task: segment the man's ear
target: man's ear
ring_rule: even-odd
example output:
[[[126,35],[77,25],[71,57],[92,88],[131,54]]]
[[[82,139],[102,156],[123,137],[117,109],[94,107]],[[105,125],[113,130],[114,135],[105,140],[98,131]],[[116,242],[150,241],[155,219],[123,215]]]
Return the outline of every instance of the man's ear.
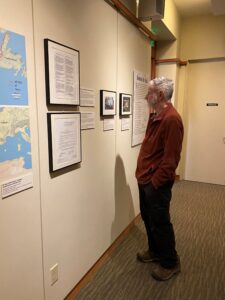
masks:
[[[165,99],[164,95],[162,91],[159,91],[159,97],[160,101],[164,101]]]

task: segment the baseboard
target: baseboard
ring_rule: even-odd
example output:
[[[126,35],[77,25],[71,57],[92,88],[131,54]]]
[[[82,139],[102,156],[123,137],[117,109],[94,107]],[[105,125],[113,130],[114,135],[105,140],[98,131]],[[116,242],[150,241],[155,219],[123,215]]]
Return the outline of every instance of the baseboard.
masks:
[[[90,280],[93,276],[98,270],[104,262],[115,249],[125,238],[129,233],[133,226],[139,222],[141,217],[139,213],[135,218],[126,228],[113,243],[104,253],[98,260],[84,276],[66,297],[64,300],[74,300],[75,297],[79,292]]]

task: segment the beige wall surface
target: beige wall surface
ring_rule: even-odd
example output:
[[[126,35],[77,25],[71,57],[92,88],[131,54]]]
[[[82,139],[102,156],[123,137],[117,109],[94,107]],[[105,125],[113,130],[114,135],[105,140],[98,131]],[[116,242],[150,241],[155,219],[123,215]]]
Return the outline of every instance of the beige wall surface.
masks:
[[[225,92],[225,73],[224,75],[225,61],[196,63],[189,65],[188,70],[187,92],[188,100],[186,105],[187,123],[186,130],[187,138],[186,161],[184,178],[188,180],[225,185],[225,154],[224,156],[225,146],[223,139],[225,136],[225,120],[224,116],[225,106],[224,98]],[[218,106],[207,106],[207,103],[217,103]]]
[[[0,27],[7,30],[15,32],[24,36],[26,45],[28,89],[30,112],[31,144],[32,142],[32,167],[33,171],[34,187],[27,190],[4,199],[0,201],[0,299],[9,300],[31,300],[40,300],[44,299],[43,284],[42,258],[41,237],[40,206],[39,162],[38,157],[37,120],[36,108],[34,52],[33,37],[32,10],[32,2],[29,0],[12,0],[8,1],[0,0]]]
[[[175,41],[160,41],[158,42],[157,53],[157,59],[161,59],[174,58],[178,57],[179,53],[180,41],[180,30],[181,18],[177,9],[173,1],[174,0],[166,0],[165,3],[165,8],[164,17],[162,21],[169,31],[173,34],[176,39]]]
[[[190,60],[197,59],[202,59],[220,57],[225,57],[225,16],[214,16],[208,15],[206,16],[202,16],[186,18],[182,21],[181,48],[181,58]]]
[[[164,23],[175,37],[177,38],[179,36],[180,32],[180,16],[175,4],[173,0],[166,0],[165,3],[165,8],[164,17],[163,21]]]
[[[181,32],[181,48],[180,55],[181,59],[189,60],[204,59],[213,59],[225,57],[225,16],[209,16],[188,17],[182,21]],[[193,78],[189,78],[194,75],[190,73],[191,68],[182,68],[180,73],[179,88],[178,94],[179,100],[179,109],[183,111],[183,117],[185,128],[184,149],[181,163],[183,176],[185,173],[185,166],[195,163],[193,159],[189,159],[189,155],[186,152],[194,137],[193,138],[187,128],[193,128],[194,124],[190,124],[191,118],[187,111],[191,112],[191,105],[193,105],[192,100],[198,101],[202,101],[202,98],[197,94],[193,94],[193,91],[198,90],[199,80],[202,78],[196,77],[194,81]],[[213,67],[210,71],[213,78],[224,78],[224,71],[222,67],[215,73]],[[209,84],[207,87],[208,95],[214,94],[213,87]],[[192,99],[189,99],[189,95],[192,90]],[[199,117],[203,112],[198,111]],[[187,83],[191,81],[191,86]],[[199,71],[198,76],[202,73]],[[199,64],[207,64],[202,62]],[[202,172],[206,172],[206,170],[202,170]],[[202,147],[199,144],[199,149]],[[201,87],[205,90],[204,86]],[[193,168],[190,165],[189,168]],[[196,63],[197,68],[198,63]]]
[[[117,236],[119,231],[125,228],[127,222],[135,217],[139,209],[139,198],[137,188],[136,180],[134,176],[136,167],[136,161],[139,150],[139,146],[131,148],[132,115],[129,117],[130,125],[130,130],[126,131],[121,131],[121,124],[122,120],[117,114],[116,150],[115,177],[115,214],[112,229],[112,238],[115,238],[115,232]],[[124,18],[120,15],[118,15],[118,40],[117,85],[118,97],[120,92],[121,93],[133,94],[133,70],[141,70],[144,74],[149,74],[151,66],[150,65],[151,50],[149,44],[149,40],[136,29]]]
[[[157,44],[156,59],[166,59],[179,58],[180,42],[180,27],[181,21],[179,13],[173,1],[174,0],[169,0],[165,2],[165,9],[164,18],[162,21],[170,32],[175,36],[176,40],[174,41],[159,41]],[[176,97],[176,93],[178,81],[179,69],[175,63],[165,63],[156,65],[156,76],[165,76],[171,78],[174,82],[174,88],[173,103],[177,104]]]
[[[35,42],[37,66],[37,92],[40,142],[42,219],[45,286],[45,299],[62,300],[66,295],[111,244],[111,225],[114,213],[114,176],[115,154],[115,131],[103,132],[103,123],[99,117],[99,89],[116,90],[117,46],[117,14],[110,6],[103,1],[44,1],[36,0],[34,4],[34,22]],[[48,38],[76,49],[80,50],[80,60],[81,86],[90,87],[96,90],[96,106],[93,110],[96,115],[96,129],[82,132],[82,161],[80,167],[62,172],[58,172],[57,176],[51,177],[48,168],[48,145],[46,113],[55,109],[59,110],[74,111],[74,108],[62,107],[46,107],[45,100],[45,93],[43,43],[43,38]],[[59,266],[59,280],[55,285],[51,286],[49,269],[57,262]]]
[[[111,244],[120,233],[133,219],[139,213],[137,189],[134,174],[137,152],[137,148],[131,149],[131,130],[121,133],[118,113],[115,119],[115,130],[103,132],[103,121],[99,116],[99,90],[104,89],[132,93],[133,79],[133,69],[136,68],[148,73],[150,62],[150,49],[149,44],[138,31],[106,3],[102,1],[39,1],[34,1],[35,37],[35,46],[37,50],[37,61],[43,61],[43,38],[49,38],[74,48],[80,50],[81,86],[90,87],[95,90],[96,100],[95,108],[88,110],[95,112],[96,120],[96,126],[94,130],[82,131],[82,162],[80,168],[63,173],[53,178],[49,176],[48,163],[47,135],[43,136],[40,143],[41,177],[42,192],[41,197],[42,204],[43,244],[45,284],[45,291],[46,299],[62,299],[74,286]],[[37,64],[37,78],[39,127],[40,135],[47,131],[46,124],[46,114],[48,110],[43,100],[45,96],[44,75],[44,64]],[[49,268],[57,262],[59,265],[59,280],[54,286],[50,286],[50,277]]]
[[[31,121],[32,154],[33,162],[34,187],[0,201],[0,241],[1,247],[0,270],[0,299],[9,300],[62,300],[139,212],[138,191],[134,174],[139,147],[131,147],[132,116],[129,117],[131,128],[127,131],[121,131],[121,120],[119,116],[119,92],[133,94],[133,71],[138,70],[149,75],[151,56],[151,49],[147,38],[103,0],[34,0],[0,1],[0,27],[23,34],[26,39],[28,81]],[[80,65],[81,87],[91,88],[95,90],[96,104],[94,108],[77,108],[65,106],[46,105],[44,50],[44,38],[51,39],[80,51]],[[82,161],[80,166],[67,168],[52,175],[49,172],[49,158],[47,124],[47,112],[71,112],[76,110],[95,112],[95,129],[82,131]],[[103,121],[100,117],[99,93],[100,89],[117,91],[117,114],[115,118],[115,130],[103,132]],[[50,268],[58,263],[58,272],[59,280],[51,286]]]

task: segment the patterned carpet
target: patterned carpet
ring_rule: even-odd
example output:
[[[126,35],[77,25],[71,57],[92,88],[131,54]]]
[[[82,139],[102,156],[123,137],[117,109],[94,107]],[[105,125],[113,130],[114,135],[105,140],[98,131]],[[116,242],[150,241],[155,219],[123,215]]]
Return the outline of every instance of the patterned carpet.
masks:
[[[166,282],[157,282],[150,276],[152,264],[146,264],[136,261],[136,252],[146,248],[147,244],[144,227],[142,221],[138,225],[134,227],[129,235],[120,245],[106,261],[92,279],[80,292],[74,300],[176,300],[225,300],[225,186],[185,181],[180,181],[174,185],[173,192],[173,199],[171,203],[171,214],[176,236],[177,246],[177,250],[181,259],[182,272],[177,276]]]

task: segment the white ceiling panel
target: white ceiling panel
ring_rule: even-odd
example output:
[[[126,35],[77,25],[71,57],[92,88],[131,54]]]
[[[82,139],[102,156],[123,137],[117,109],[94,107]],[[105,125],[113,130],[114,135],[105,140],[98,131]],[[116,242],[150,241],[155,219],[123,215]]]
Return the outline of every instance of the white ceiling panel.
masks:
[[[188,16],[203,15],[208,14],[217,15],[221,15],[225,14],[225,0],[174,0],[175,4],[177,7],[179,11],[182,16]]]
[[[179,11],[182,16],[191,16],[208,14],[212,13],[211,5],[211,1],[209,0],[174,0],[175,4],[177,7]]]

